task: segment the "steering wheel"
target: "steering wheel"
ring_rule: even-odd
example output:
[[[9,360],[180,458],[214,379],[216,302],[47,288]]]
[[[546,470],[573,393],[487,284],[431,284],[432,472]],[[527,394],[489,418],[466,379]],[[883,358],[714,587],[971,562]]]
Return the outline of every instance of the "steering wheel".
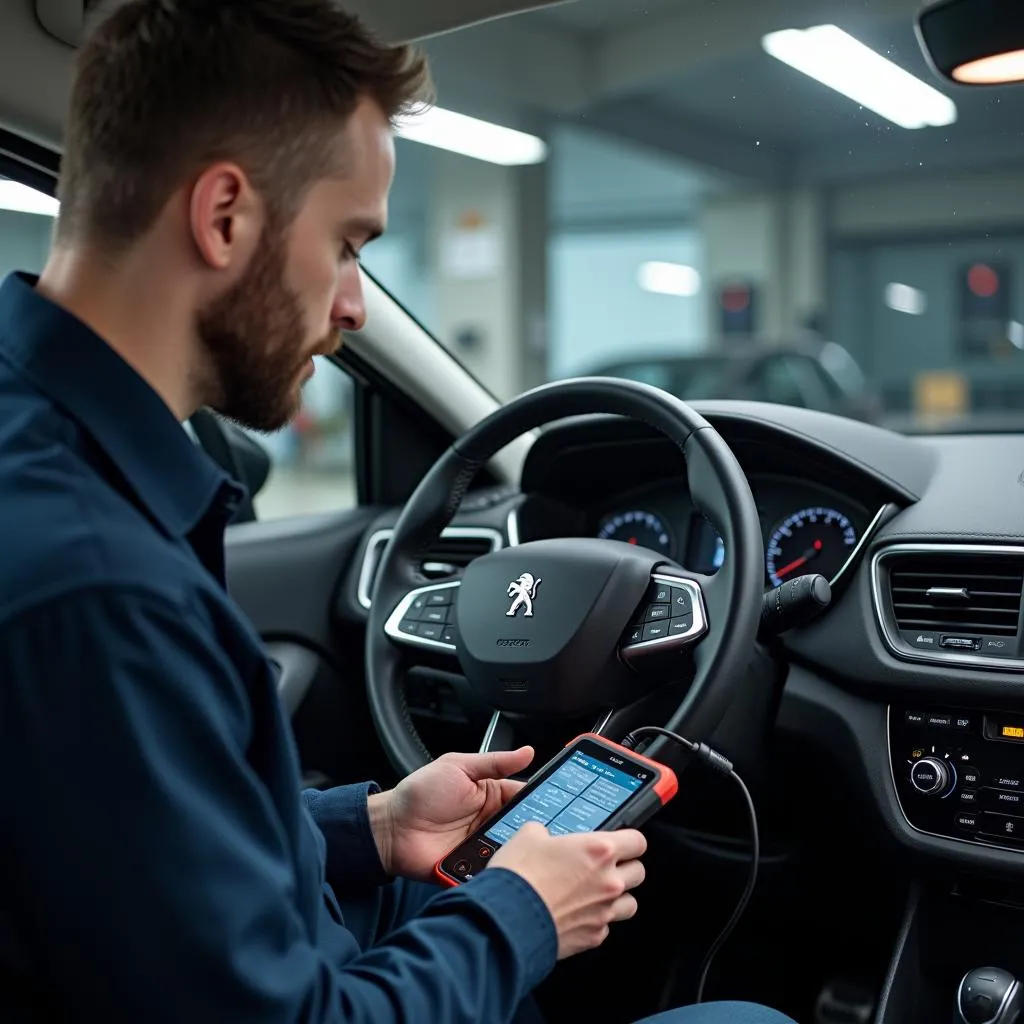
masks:
[[[441,456],[409,499],[382,554],[371,600],[366,643],[368,702],[384,749],[396,770],[406,775],[431,759],[406,707],[403,673],[415,662],[441,655],[457,659],[470,688],[494,713],[482,750],[495,745],[501,715],[525,722],[594,715],[595,730],[611,737],[616,722],[671,681],[688,683],[663,725],[696,740],[706,739],[721,719],[755,643],[763,590],[763,543],[756,506],[744,473],[721,435],[685,402],[642,383],[597,377],[561,381],[526,392],[476,424]],[[690,497],[724,540],[725,561],[713,577],[689,572],[654,551],[611,540],[571,537],[536,541],[502,549],[471,561],[460,580],[430,583],[418,572],[416,565],[451,520],[479,467],[523,433],[557,420],[585,414],[614,414],[643,421],[673,441],[684,454]]]

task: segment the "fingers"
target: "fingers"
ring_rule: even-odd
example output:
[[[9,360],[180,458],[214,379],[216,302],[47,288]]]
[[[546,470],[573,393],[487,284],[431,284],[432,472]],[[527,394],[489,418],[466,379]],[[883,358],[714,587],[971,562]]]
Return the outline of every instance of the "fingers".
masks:
[[[637,900],[630,894],[628,893],[621,896],[612,903],[610,910],[610,922],[619,922],[627,920],[633,917],[637,912],[638,907]]]
[[[622,829],[601,834],[610,840],[618,862],[637,860],[647,851],[647,841],[643,834],[637,830],[629,829]]]
[[[480,754],[457,754],[447,755],[456,761],[469,778],[475,781],[487,779],[501,779],[521,771],[530,764],[534,756],[534,749],[530,746],[524,746],[512,751],[497,751]]]
[[[641,861],[636,860],[621,864],[619,868],[619,876],[622,880],[626,889],[630,890],[642,884],[645,878],[646,873],[644,865]]]
[[[508,779],[502,779],[497,782],[499,791],[501,804],[504,804],[513,798],[523,787],[526,783]]]
[[[535,821],[531,821],[525,823],[518,829],[509,842],[515,841],[517,837],[524,836],[528,837],[531,836],[535,837],[543,836],[547,837],[548,833],[545,826]]]

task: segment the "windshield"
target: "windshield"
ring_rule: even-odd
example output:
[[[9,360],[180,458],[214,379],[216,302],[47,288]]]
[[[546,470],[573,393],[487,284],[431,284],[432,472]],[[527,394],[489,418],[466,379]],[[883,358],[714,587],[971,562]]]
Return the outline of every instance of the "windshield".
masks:
[[[603,372],[655,383],[688,399],[729,397],[800,404],[909,431],[1020,429],[1024,416],[1024,87],[966,90],[943,82],[928,68],[913,31],[916,3],[881,0],[851,5],[741,0],[581,0],[447,34],[428,43],[443,115],[419,120],[401,133],[389,233],[366,252],[366,265],[462,362],[502,399],[546,380]]]

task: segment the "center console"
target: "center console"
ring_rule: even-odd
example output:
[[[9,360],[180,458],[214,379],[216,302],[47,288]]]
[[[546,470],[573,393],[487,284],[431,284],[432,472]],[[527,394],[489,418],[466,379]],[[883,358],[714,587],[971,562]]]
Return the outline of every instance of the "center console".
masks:
[[[894,705],[889,708],[889,755],[894,784],[902,813],[913,828],[934,836],[1024,852],[1024,717],[991,709]]]
[[[952,884],[914,883],[876,1012],[875,1024],[1020,1024],[1021,989],[1017,981],[1024,973],[1024,906],[1019,886],[994,885],[985,880],[962,879]]]

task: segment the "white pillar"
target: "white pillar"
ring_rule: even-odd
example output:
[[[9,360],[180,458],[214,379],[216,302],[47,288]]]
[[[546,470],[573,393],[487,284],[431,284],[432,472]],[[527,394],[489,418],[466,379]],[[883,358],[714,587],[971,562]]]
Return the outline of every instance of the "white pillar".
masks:
[[[718,304],[721,287],[732,284],[749,285],[754,291],[754,336],[771,340],[783,339],[804,327],[811,316],[826,309],[826,248],[822,197],[814,189],[800,188],[782,191],[762,192],[709,200],[702,209],[699,222],[705,249],[708,316],[712,338],[722,342],[721,316]]]
[[[547,225],[546,166],[506,167],[442,152],[435,162],[429,218],[431,261],[435,274],[436,322],[431,325],[438,336],[479,379],[501,399],[507,399],[543,379],[546,347]]]

